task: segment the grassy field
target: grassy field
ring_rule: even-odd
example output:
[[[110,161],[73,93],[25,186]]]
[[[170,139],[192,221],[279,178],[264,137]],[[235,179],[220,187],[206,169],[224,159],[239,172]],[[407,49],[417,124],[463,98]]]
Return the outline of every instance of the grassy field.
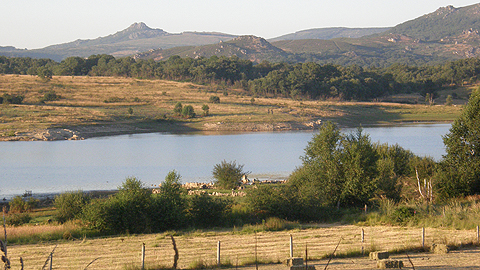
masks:
[[[361,255],[362,245],[367,255],[369,251],[386,250],[397,254],[414,253],[421,249],[422,228],[407,228],[388,226],[361,227],[352,225],[331,224],[333,225],[313,225],[288,231],[272,232],[245,233],[236,230],[222,231],[195,231],[174,236],[179,253],[178,269],[198,269],[204,266],[216,266],[217,242],[221,242],[221,261],[225,268],[255,263],[255,245],[257,252],[257,260],[262,263],[275,264],[283,262],[289,255],[289,240],[291,234],[294,245],[294,257],[304,257],[307,245],[309,260],[323,260],[318,263],[325,264],[326,260],[340,240],[337,252],[337,258],[349,257],[346,263]],[[160,234],[129,235],[104,238],[76,239],[27,245],[9,245],[8,252],[13,269],[20,269],[19,257],[25,262],[25,269],[40,269],[49,255],[55,246],[53,267],[57,269],[82,269],[95,259],[90,269],[134,269],[140,267],[142,243],[145,244],[147,269],[155,269],[171,267],[173,263],[174,252],[172,242],[169,235],[176,232],[168,232]],[[432,243],[442,243],[458,247],[476,242],[476,230],[451,230],[426,228],[425,246],[429,247]],[[361,232],[363,228],[366,241],[362,244]],[[6,230],[16,231],[14,227]],[[449,262],[453,265],[460,262]],[[270,267],[265,265],[259,268]],[[282,267],[277,264],[277,269]]]
[[[459,115],[462,105],[442,106],[411,105],[396,103],[315,101],[303,101],[280,98],[252,98],[240,90],[229,90],[228,94],[217,86],[208,86],[177,82],[157,80],[140,80],[132,78],[110,77],[55,77],[49,81],[44,81],[34,76],[0,75],[0,96],[6,93],[25,96],[22,105],[0,105],[0,140],[28,140],[34,138],[36,133],[52,128],[66,128],[78,131],[84,137],[145,132],[247,131],[290,130],[312,128],[312,122],[331,120],[342,126],[393,124],[405,122],[427,122],[452,121]],[[177,102],[194,107],[197,117],[189,119],[184,119],[173,114],[173,108]],[[53,91],[61,97],[55,101],[40,102],[48,91]],[[217,104],[209,103],[209,98],[214,95],[220,97],[221,102]],[[202,116],[204,103],[209,106],[209,116]],[[467,102],[464,98],[454,101],[459,104]]]

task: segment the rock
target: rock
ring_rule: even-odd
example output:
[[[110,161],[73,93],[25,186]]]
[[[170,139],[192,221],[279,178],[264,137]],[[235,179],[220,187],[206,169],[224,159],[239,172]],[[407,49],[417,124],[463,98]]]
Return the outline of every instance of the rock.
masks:
[[[290,266],[294,266],[303,265],[304,261],[303,262],[303,258],[299,257],[296,257],[292,258],[287,258],[286,263],[286,265],[290,267]]]
[[[403,261],[386,259],[381,260],[377,261],[377,268],[381,269],[392,268],[403,268]]]
[[[315,270],[315,266],[313,265],[308,265],[307,267],[304,265],[294,265],[296,266],[292,266],[291,265],[290,270],[301,270],[307,268],[307,270]]]
[[[431,252],[437,254],[445,254],[449,252],[449,248],[444,244],[433,244],[431,248]]]
[[[380,251],[378,252],[370,252],[369,254],[369,258],[372,260],[377,260],[388,259],[389,257],[389,252],[385,251],[381,252]]]

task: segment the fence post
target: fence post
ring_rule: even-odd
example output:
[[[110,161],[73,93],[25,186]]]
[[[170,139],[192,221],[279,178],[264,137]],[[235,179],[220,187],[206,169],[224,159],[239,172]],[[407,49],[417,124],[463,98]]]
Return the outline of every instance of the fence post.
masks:
[[[362,227],[361,232],[361,238],[362,248],[361,246],[362,255],[364,255],[364,243],[365,237],[364,230]]]
[[[422,248],[425,249],[425,227],[422,227]]]
[[[307,241],[305,244],[305,269],[307,270],[308,268],[308,254]]]
[[[50,255],[49,270],[52,270],[53,268],[53,251]]]
[[[221,252],[220,250],[221,248],[221,243],[219,240],[217,243],[217,264],[220,269],[221,263],[221,254],[220,256]]]
[[[290,258],[293,258],[293,237],[290,233]]]
[[[144,270],[145,268],[145,243],[142,243],[142,248],[141,263],[141,269]]]
[[[478,224],[476,227],[477,240],[477,244],[480,244],[480,232]]]

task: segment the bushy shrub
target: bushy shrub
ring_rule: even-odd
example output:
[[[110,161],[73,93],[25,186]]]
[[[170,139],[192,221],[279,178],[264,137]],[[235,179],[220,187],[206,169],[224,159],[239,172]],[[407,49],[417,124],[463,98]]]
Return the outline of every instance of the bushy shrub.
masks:
[[[42,102],[51,101],[55,101],[60,99],[60,96],[56,94],[57,93],[53,90],[49,90],[48,92],[44,93],[44,94],[40,101]]]
[[[186,225],[185,208],[185,200],[183,197],[183,190],[179,182],[180,177],[174,170],[167,175],[165,182],[162,185],[158,194],[154,194],[144,186],[142,182],[134,177],[127,178],[120,188],[118,193],[108,198],[93,200],[86,206],[82,212],[82,219],[88,224],[90,228],[104,232],[121,233],[145,233],[181,228]]]
[[[34,208],[38,205],[39,200],[34,198],[29,198],[28,200],[24,200],[21,196],[15,196],[9,203],[10,212],[13,213],[22,213],[31,211]]]
[[[415,213],[415,209],[411,207],[403,206],[399,206],[401,207],[396,208],[391,215],[391,219],[396,222],[401,223],[405,222],[409,219],[413,217]]]
[[[226,214],[230,203],[227,199],[221,198],[212,197],[206,194],[196,195],[190,198],[188,205],[188,210],[189,219],[194,228],[200,227],[204,228],[224,225]]]
[[[8,216],[7,220],[6,218],[6,222],[8,225],[15,226],[19,226],[30,222],[32,218],[29,214],[25,213],[16,213]]]
[[[16,96],[5,93],[4,95],[3,93],[2,103],[5,104],[21,104],[23,101],[24,97],[20,95]]]
[[[220,103],[220,98],[217,96],[212,96],[209,98],[209,102],[211,103],[215,103],[214,104]]]
[[[89,201],[89,197],[81,191],[77,191],[75,192],[67,192],[59,195],[55,197],[54,202],[55,208],[57,209],[56,218],[59,222],[64,222],[71,219],[78,218],[82,211],[82,210]]]

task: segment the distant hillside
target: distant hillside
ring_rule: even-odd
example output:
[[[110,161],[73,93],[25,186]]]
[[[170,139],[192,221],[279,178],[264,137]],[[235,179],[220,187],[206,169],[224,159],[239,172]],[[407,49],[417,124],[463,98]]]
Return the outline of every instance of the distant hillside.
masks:
[[[269,42],[273,42],[283,40],[292,40],[313,39],[317,39],[328,40],[336,38],[358,38],[387,31],[390,27],[374,28],[356,28],[334,27],[329,28],[321,28],[311,29],[300,31],[293,33],[284,35],[274,38],[268,40]]]
[[[15,56],[46,57],[59,61],[69,56],[89,56],[93,54],[110,54],[117,57],[132,55],[138,59],[149,59],[162,60],[174,55],[192,58],[218,56],[235,56],[253,61],[258,63],[265,60],[273,62],[304,62],[331,63],[343,65],[356,64],[362,66],[386,66],[396,63],[415,65],[436,64],[451,60],[480,56],[480,3],[466,7],[456,8],[451,6],[443,7],[431,13],[398,25],[392,28],[323,28],[306,30],[278,37],[268,41],[260,37],[250,36],[238,36],[212,32],[186,32],[178,34],[172,34],[159,29],[151,29],[143,23],[136,23],[124,30],[108,36],[90,40],[79,40],[35,50],[21,50],[10,47],[0,47],[0,55]]]
[[[216,43],[223,41],[229,40],[237,36],[227,34],[211,32],[186,32],[178,34],[174,34],[166,32],[161,29],[153,29],[142,23],[133,23],[130,27],[111,35],[95,39],[81,40],[77,40],[72,42],[49,46],[44,48],[32,50],[11,50],[7,53],[0,50],[0,54],[10,56],[20,56],[47,55],[54,60],[59,61],[70,56],[77,56],[86,57],[95,54],[109,54],[118,57],[126,56],[154,49],[163,48],[168,48],[191,45],[195,46]]]
[[[389,31],[394,34],[400,34],[409,36],[413,38],[425,41],[439,41],[443,39],[461,35],[466,30],[480,30],[480,4],[475,4],[465,7],[457,8],[450,6],[440,8],[434,12],[406,22],[396,26]]]
[[[168,58],[173,55],[178,55],[182,57],[187,57],[194,58],[203,57],[208,58],[212,56],[236,56],[243,59],[247,59],[254,62],[260,62],[264,60],[275,61],[285,61],[289,55],[289,54],[278,48],[272,45],[263,38],[253,36],[241,36],[225,42],[201,46],[178,47],[169,49],[160,49],[135,55],[135,58],[140,59],[146,59],[163,60]]]

